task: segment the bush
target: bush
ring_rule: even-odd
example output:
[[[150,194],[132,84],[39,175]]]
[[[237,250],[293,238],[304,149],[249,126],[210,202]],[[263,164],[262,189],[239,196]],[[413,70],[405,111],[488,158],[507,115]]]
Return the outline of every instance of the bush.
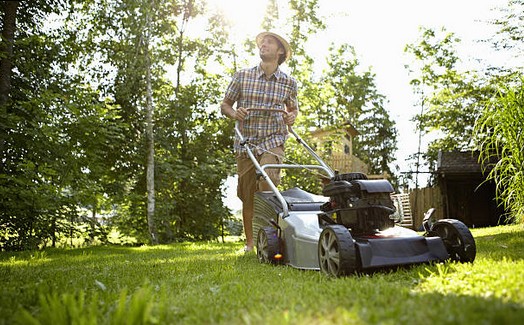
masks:
[[[508,86],[499,90],[498,97],[486,107],[481,117],[477,122],[475,127],[480,147],[480,160],[485,168],[492,168],[488,175],[487,180],[492,180],[496,182],[497,197],[506,209],[510,211],[509,218],[518,223],[524,223],[524,135],[521,130],[524,120],[524,78],[521,74],[515,86]],[[494,165],[491,161],[497,161]]]

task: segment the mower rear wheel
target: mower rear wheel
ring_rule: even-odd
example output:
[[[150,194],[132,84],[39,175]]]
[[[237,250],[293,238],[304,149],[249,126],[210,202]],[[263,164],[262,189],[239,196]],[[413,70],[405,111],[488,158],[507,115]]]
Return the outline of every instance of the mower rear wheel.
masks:
[[[357,268],[357,261],[355,243],[350,233],[347,228],[341,225],[328,225],[321,233],[318,246],[318,257],[321,271],[327,275],[336,277],[350,274],[355,272]]]
[[[274,227],[261,227],[258,232],[256,246],[258,260],[263,263],[267,263],[278,264],[281,259],[276,257],[279,253],[279,243],[277,231]]]
[[[476,256],[476,245],[473,237],[470,231],[466,225],[460,221],[455,219],[441,219],[432,225],[430,235],[440,237],[443,241],[450,258],[452,260],[464,263],[474,261]]]

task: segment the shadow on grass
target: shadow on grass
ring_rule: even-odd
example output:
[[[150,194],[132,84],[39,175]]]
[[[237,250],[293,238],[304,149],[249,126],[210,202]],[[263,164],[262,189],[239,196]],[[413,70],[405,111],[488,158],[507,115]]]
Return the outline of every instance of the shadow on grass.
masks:
[[[458,263],[442,263],[376,270],[370,273],[363,273],[342,278],[330,278],[317,271],[298,270],[288,266],[262,264],[255,268],[258,262],[254,256],[242,256],[235,261],[247,273],[246,278],[256,279],[264,290],[251,290],[251,301],[265,301],[264,305],[255,305],[244,312],[242,321],[232,323],[273,324],[379,324],[383,323],[400,324],[518,324],[524,315],[524,304],[519,304],[502,295],[488,291],[479,293],[468,293],[454,292],[449,287],[440,292],[436,289],[426,286],[426,277],[433,273],[437,279],[456,278],[461,279],[465,274]],[[246,288],[247,291],[253,284],[249,283]]]
[[[520,324],[524,316],[524,306],[510,302],[506,302],[501,299],[491,297],[485,298],[463,295],[432,293],[421,293],[415,294],[404,290],[396,295],[395,300],[391,299],[391,295],[386,296],[353,294],[351,298],[333,299],[331,303],[326,305],[320,310],[316,308],[299,312],[294,311],[287,317],[297,324],[304,323],[311,324],[315,323],[352,324],[475,324]],[[375,288],[377,293],[381,292],[379,288]]]

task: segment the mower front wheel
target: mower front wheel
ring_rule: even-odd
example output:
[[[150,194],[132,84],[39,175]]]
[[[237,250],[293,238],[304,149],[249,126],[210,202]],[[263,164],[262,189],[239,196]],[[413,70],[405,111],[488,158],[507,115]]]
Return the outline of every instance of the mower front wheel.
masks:
[[[275,228],[267,226],[259,229],[257,237],[256,247],[258,260],[262,263],[266,263],[279,264],[281,259],[281,255],[279,252],[279,241],[277,231]]]
[[[328,225],[321,233],[318,246],[318,257],[321,271],[327,275],[337,277],[347,275],[353,273],[357,270],[357,261],[355,243],[350,233],[347,228],[341,225]]]
[[[465,263],[474,261],[476,256],[476,246],[475,241],[470,231],[466,225],[460,221],[455,219],[441,219],[432,225],[429,236],[437,236],[441,238],[445,246],[451,260]]]

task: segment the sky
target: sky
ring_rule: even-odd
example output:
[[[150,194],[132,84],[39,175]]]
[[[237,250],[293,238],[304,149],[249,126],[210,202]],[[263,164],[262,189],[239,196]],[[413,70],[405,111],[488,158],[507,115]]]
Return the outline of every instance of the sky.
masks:
[[[321,65],[331,43],[340,44],[347,43],[353,46],[361,65],[366,71],[369,66],[374,74],[378,92],[385,96],[388,101],[385,106],[396,123],[399,134],[396,162],[401,172],[410,170],[405,157],[418,152],[418,138],[412,118],[420,109],[409,82],[410,78],[405,65],[410,63],[410,58],[403,51],[407,44],[415,43],[420,34],[419,26],[439,29],[444,27],[462,40],[461,45],[458,49],[459,57],[464,59],[464,68],[474,68],[479,65],[473,58],[501,64],[506,58],[497,57],[486,45],[481,45],[478,40],[489,38],[496,30],[485,21],[497,16],[497,12],[491,9],[505,6],[508,0],[394,0],[319,0],[319,13],[324,19],[327,29],[312,37],[306,47]],[[227,17],[232,21],[234,34],[240,45],[242,40],[250,37],[254,38],[260,30],[260,22],[265,12],[266,0],[211,0],[216,5],[223,9]],[[236,180],[229,180],[226,205],[237,208],[238,201],[235,197]],[[422,138],[422,152],[432,136]],[[279,10],[284,11],[287,1],[279,1]],[[425,180],[422,175],[418,183],[424,185]],[[285,36],[286,31],[275,30]]]

